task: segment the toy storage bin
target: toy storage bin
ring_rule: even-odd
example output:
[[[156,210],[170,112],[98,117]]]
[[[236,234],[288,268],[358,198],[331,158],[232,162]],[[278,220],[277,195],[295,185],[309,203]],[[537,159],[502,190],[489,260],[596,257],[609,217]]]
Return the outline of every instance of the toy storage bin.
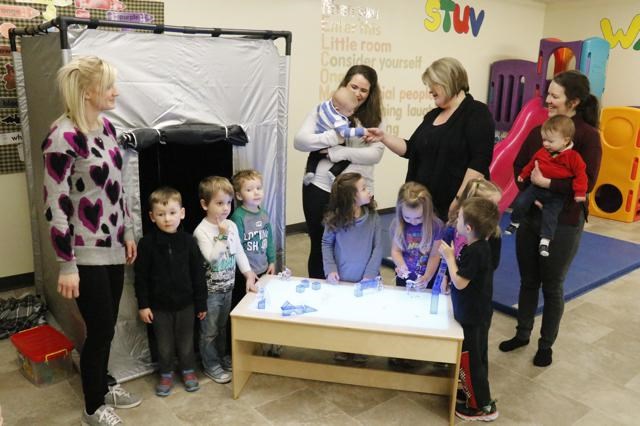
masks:
[[[50,384],[67,378],[73,373],[73,367],[71,353],[73,346],[72,342],[64,335],[49,325],[42,325],[15,334],[10,337],[12,344],[16,347],[22,374],[33,383],[37,385]]]

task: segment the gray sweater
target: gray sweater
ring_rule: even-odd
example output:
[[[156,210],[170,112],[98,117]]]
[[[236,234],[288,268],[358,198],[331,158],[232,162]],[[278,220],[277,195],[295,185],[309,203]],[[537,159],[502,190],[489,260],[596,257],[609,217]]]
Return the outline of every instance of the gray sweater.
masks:
[[[106,118],[101,117],[102,127],[86,134],[77,129],[67,117],[55,122],[42,146],[44,161],[44,197],[45,216],[48,223],[51,242],[60,266],[60,272],[66,274],[77,272],[77,265],[100,265],[121,264],[125,262],[124,240],[133,240],[132,224],[126,203],[122,179],[123,156],[116,139],[115,128]]]
[[[375,212],[371,213],[368,209],[364,209],[364,215],[357,219],[354,225],[346,228],[331,230],[326,225],[322,241],[322,250],[324,271],[327,276],[332,272],[337,272],[341,281],[358,282],[365,277],[372,278],[379,274],[382,256],[381,225],[379,216]]]

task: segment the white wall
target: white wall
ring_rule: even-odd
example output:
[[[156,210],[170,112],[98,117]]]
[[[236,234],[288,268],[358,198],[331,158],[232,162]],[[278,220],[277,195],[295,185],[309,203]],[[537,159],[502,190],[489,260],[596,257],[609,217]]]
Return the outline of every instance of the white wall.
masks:
[[[620,30],[620,35],[627,40],[626,47],[616,42],[611,49],[606,76],[605,89],[602,99],[603,106],[617,106],[640,105],[640,80],[637,76],[640,69],[640,3],[636,0],[571,0],[548,4],[545,16],[544,37],[556,37],[566,41],[582,40],[594,36],[606,38],[601,29],[601,20],[606,19],[610,22],[613,34]],[[636,26],[630,28],[632,21]]]
[[[325,33],[325,41],[321,39],[322,0],[275,0],[268,2],[253,0],[234,2],[188,1],[189,7],[179,0],[165,0],[166,24],[262,29],[287,30],[293,32],[293,47],[291,61],[289,136],[290,141],[307,113],[320,101],[321,52],[332,50],[325,47],[329,36],[349,37],[360,42],[364,40],[390,44],[390,53],[363,52],[378,60],[386,57],[411,59],[420,56],[421,68],[409,70],[405,68],[383,69],[376,66],[383,89],[396,89],[395,98],[384,103],[406,109],[408,103],[414,107],[429,106],[430,102],[399,101],[399,90],[426,91],[420,79],[422,73],[431,61],[443,56],[454,56],[461,60],[469,72],[471,92],[477,99],[486,100],[490,65],[494,60],[509,58],[535,59],[544,24],[544,4],[523,0],[510,1],[488,0],[461,2],[462,7],[468,5],[477,11],[484,10],[485,16],[477,38],[469,34],[457,34],[452,27],[447,34],[441,27],[433,32],[425,29],[423,22],[427,15],[425,8],[431,2],[404,0],[392,2],[385,0],[337,0],[332,3],[371,8],[378,12],[378,18],[366,21],[378,29],[377,35],[364,36],[357,32]],[[376,167],[376,197],[381,208],[393,206],[397,189],[404,181],[406,161],[387,151],[381,163]],[[301,181],[305,156],[291,147],[288,152],[287,197],[287,224],[304,222],[301,206]],[[385,116],[385,124],[399,126],[399,135],[408,138],[421,121],[421,117],[408,117],[404,114],[400,120]],[[356,19],[331,17],[327,21],[351,24],[363,23]],[[348,67],[325,67],[342,75]],[[522,31],[525,22],[527,31]]]
[[[420,58],[420,69],[401,67],[382,69],[376,66],[383,89],[396,89],[394,97],[388,97],[386,106],[421,108],[429,106],[429,101],[399,101],[399,90],[422,92],[426,90],[420,80],[421,73],[431,61],[443,56],[452,56],[461,60],[467,69],[470,79],[471,93],[479,100],[486,100],[490,64],[495,60],[511,58],[535,60],[539,42],[545,27],[545,7],[543,3],[527,0],[489,0],[461,1],[459,5],[473,7],[477,13],[484,9],[484,19],[477,37],[469,34],[458,34],[452,29],[444,33],[442,25],[432,31],[425,29],[424,21],[428,16],[426,10],[433,0],[334,0],[333,4],[343,4],[377,11],[377,19],[370,19],[367,24],[375,24],[376,34],[351,34],[355,40],[385,43],[389,52],[367,51],[368,55],[379,60],[389,57],[404,59]],[[289,142],[306,115],[320,100],[321,53],[340,56],[329,47],[322,45],[321,26],[323,0],[238,0],[234,1],[208,0],[165,0],[165,23],[170,25],[254,29],[287,30],[293,32],[289,112]],[[0,198],[18,201],[6,204],[2,214],[8,218],[0,221],[0,235],[14,237],[0,242],[0,277],[32,271],[29,219],[24,174],[0,176]],[[392,207],[397,189],[405,179],[406,161],[387,151],[376,169],[376,197],[381,208]],[[290,147],[288,151],[287,196],[287,224],[302,222],[301,181],[305,156]],[[385,117],[386,125],[397,126],[398,135],[408,138],[422,118],[403,114],[401,118]],[[344,73],[348,67],[324,66],[325,70]],[[350,23],[358,22],[358,18],[343,18],[341,22]],[[336,22],[337,16],[327,16],[324,21]],[[336,36],[350,36],[344,30]]]

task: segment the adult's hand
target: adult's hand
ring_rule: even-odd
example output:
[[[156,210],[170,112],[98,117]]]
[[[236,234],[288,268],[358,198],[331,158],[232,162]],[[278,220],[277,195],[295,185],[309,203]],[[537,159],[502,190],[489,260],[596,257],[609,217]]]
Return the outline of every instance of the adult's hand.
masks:
[[[530,177],[532,184],[542,188],[549,188],[551,183],[551,179],[544,177],[539,167],[538,161],[536,159],[535,165],[531,173],[531,177]]]
[[[74,273],[70,274],[59,274],[57,290],[63,297],[68,299],[77,298],[79,295],[79,283],[80,279],[78,273]]]
[[[137,256],[137,247],[135,241],[131,240],[127,241],[125,241],[126,255],[126,264],[133,264]]]

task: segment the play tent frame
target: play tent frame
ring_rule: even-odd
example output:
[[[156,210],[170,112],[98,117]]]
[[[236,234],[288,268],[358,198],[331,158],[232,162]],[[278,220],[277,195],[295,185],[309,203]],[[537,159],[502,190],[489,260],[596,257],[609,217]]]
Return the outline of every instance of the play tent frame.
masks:
[[[40,146],[47,134],[51,124],[62,112],[62,105],[55,83],[57,70],[78,54],[101,54],[107,43],[129,46],[146,43],[148,50],[185,45],[196,46],[201,54],[209,49],[221,49],[224,53],[189,57],[183,60],[202,61],[202,67],[249,59],[256,55],[257,81],[249,89],[258,92],[257,100],[248,105],[229,105],[230,114],[222,113],[224,102],[233,103],[224,96],[217,96],[212,101],[219,109],[210,114],[215,124],[244,126],[250,142],[245,146],[233,146],[233,170],[256,168],[265,176],[265,207],[270,213],[275,236],[279,266],[284,265],[286,170],[289,68],[292,36],[289,31],[273,31],[169,26],[62,17],[40,25],[11,30],[10,39],[16,75],[17,91],[24,142],[25,163],[30,205],[36,291],[43,295],[57,321],[78,348],[84,342],[84,324],[75,304],[57,294],[57,262],[48,240],[47,223],[43,216],[42,182],[43,164]],[[132,269],[127,267],[119,317],[112,349],[110,372],[119,380],[131,379],[152,370],[144,326],[137,318],[137,307],[132,284]],[[190,110],[188,101],[178,106],[182,115],[146,122],[144,116],[130,113],[140,110],[140,105],[129,105],[134,101],[121,96],[115,111],[106,114],[120,132],[146,127],[160,129],[168,125],[204,122],[201,104]],[[137,240],[142,236],[140,195],[136,151],[126,150],[123,172],[124,186],[134,218],[134,232]],[[119,64],[119,52],[105,57],[120,70],[130,65],[131,58]],[[243,112],[249,107],[259,122],[254,124]],[[175,62],[153,64],[167,73],[166,67],[176,67]],[[181,69],[178,78],[189,80],[190,69]],[[271,97],[268,107],[259,103],[265,92]],[[230,66],[226,63],[206,74],[213,75]],[[112,29],[143,30],[134,32],[116,31]],[[245,70],[247,64],[240,64],[235,70]],[[233,78],[232,73],[223,73],[222,78]],[[188,49],[179,53],[189,56]],[[141,73],[149,72],[143,66]]]

